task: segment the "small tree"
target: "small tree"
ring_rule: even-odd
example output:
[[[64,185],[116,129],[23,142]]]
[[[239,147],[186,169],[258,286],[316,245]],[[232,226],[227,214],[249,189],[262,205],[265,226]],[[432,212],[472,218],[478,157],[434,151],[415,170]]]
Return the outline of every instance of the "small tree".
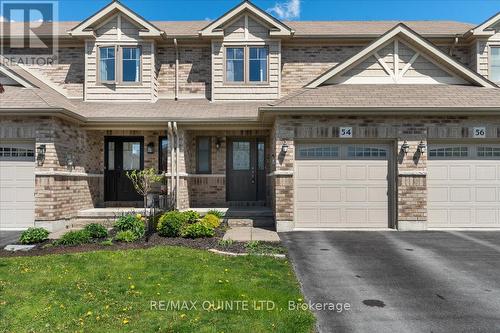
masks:
[[[137,193],[144,197],[144,202],[145,216],[147,216],[147,197],[151,192],[154,183],[162,182],[163,176],[159,175],[157,170],[153,168],[148,168],[143,170],[135,170],[127,172],[127,176],[131,181]]]

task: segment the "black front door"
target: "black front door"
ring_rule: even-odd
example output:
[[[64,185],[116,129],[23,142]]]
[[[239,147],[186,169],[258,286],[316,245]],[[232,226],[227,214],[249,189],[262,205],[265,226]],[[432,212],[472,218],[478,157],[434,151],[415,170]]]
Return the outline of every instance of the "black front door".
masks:
[[[227,161],[227,201],[261,201],[265,200],[265,146],[263,140],[254,138],[228,138]]]
[[[144,166],[144,141],[143,137],[105,137],[105,201],[142,201],[143,198],[136,192],[130,180],[126,175],[127,171],[136,170],[142,170]]]

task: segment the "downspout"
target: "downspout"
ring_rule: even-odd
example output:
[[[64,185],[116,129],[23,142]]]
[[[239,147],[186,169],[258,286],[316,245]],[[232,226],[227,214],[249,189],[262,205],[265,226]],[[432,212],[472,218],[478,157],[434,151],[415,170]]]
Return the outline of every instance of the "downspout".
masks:
[[[174,171],[173,173],[174,167],[174,139],[172,127],[172,122],[168,122],[168,133],[169,139],[168,137],[169,142],[170,154],[171,167],[170,168],[170,186],[169,190],[170,204],[173,204],[174,200],[173,201],[174,195]]]
[[[176,155],[176,184],[175,191],[176,189],[175,198],[175,208],[178,209],[179,207],[179,185],[180,181],[179,174],[179,136],[176,122],[173,122],[173,127],[175,135],[176,145],[175,143]]]
[[[179,64],[179,56],[177,39],[175,37],[173,41],[174,42],[175,52],[175,81],[174,98],[177,102],[178,99],[179,91],[179,68],[178,70]]]

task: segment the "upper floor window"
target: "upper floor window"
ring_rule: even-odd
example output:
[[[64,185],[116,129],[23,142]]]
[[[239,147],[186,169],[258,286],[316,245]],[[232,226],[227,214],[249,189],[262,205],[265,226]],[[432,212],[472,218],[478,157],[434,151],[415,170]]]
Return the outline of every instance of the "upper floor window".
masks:
[[[141,70],[141,47],[136,47],[107,46],[103,47],[99,47],[99,66],[98,70],[99,76],[99,82],[104,83],[129,83],[140,82],[141,78],[140,74]]]
[[[141,49],[138,47],[123,47],[122,50],[123,59],[122,70],[122,78],[123,82],[140,82],[140,67]]]
[[[226,81],[231,82],[244,82],[244,48],[226,48]]]
[[[249,80],[252,82],[263,82],[267,81],[267,47],[249,47]]]
[[[116,66],[115,57],[115,47],[101,47],[99,50],[99,55],[100,63],[99,61],[100,71],[100,82],[115,82],[115,70]]]
[[[489,79],[494,82],[500,82],[500,47],[490,47],[490,68]]]
[[[268,47],[227,47],[226,50],[225,78],[227,83],[252,83],[267,82],[268,70]]]

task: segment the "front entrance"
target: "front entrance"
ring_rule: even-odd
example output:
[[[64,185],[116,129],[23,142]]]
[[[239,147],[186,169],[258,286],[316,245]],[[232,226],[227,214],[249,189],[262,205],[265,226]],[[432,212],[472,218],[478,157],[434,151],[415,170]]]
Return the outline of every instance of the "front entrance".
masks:
[[[265,163],[265,144],[263,139],[259,138],[228,138],[227,157],[227,201],[265,201],[266,197],[266,193],[265,188],[266,184]]]
[[[143,137],[105,137],[105,201],[142,201],[143,198],[136,192],[131,182],[126,175],[127,171],[136,170],[142,170],[144,167],[144,141]]]

